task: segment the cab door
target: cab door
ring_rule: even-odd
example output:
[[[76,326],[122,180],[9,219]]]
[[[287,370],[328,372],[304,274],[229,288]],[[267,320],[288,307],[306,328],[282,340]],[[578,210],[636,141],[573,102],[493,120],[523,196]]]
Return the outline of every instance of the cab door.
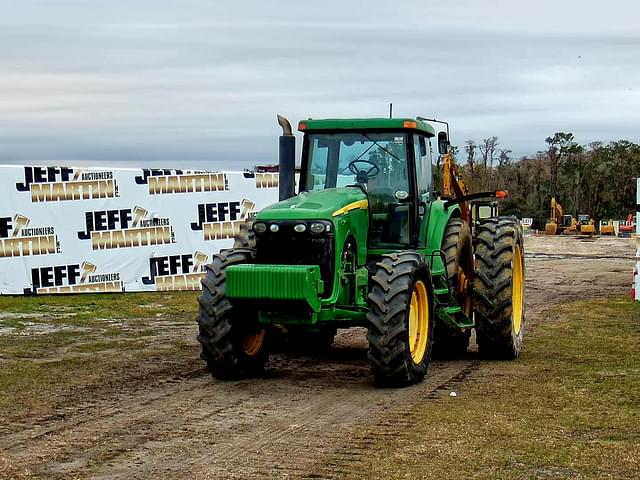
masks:
[[[426,246],[426,229],[430,207],[434,194],[432,156],[431,144],[429,138],[424,135],[417,133],[413,133],[413,148],[416,178],[416,191],[417,195],[416,204],[418,228],[415,230],[419,232],[418,239],[418,248]]]

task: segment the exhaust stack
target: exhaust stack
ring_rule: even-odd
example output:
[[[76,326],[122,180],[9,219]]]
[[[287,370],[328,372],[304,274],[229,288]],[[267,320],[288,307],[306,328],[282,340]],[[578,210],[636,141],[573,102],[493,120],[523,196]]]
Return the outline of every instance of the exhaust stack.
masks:
[[[279,139],[279,201],[285,200],[295,195],[295,137],[292,132],[292,128],[290,122],[283,116],[277,115],[278,124],[282,127],[283,132]]]

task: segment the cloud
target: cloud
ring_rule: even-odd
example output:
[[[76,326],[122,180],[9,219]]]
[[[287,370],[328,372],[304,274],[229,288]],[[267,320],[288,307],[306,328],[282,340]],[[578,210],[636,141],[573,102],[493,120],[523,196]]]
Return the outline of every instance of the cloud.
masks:
[[[581,142],[624,138],[640,141],[635,114],[640,107],[640,67],[635,60],[640,44],[634,18],[639,9],[635,4],[583,2],[580,9],[546,0],[525,5],[502,0],[488,8],[485,3],[454,1],[434,7],[430,2],[341,2],[305,3],[237,2],[222,9],[212,1],[173,1],[127,3],[74,1],[22,2],[0,12],[0,162],[21,162],[26,160],[124,162],[221,168],[220,164],[243,167],[277,160],[276,112],[295,120],[311,117],[386,116],[391,101],[398,116],[433,116],[450,121],[454,143],[495,135],[518,156],[544,148],[544,138],[555,131],[572,131]]]

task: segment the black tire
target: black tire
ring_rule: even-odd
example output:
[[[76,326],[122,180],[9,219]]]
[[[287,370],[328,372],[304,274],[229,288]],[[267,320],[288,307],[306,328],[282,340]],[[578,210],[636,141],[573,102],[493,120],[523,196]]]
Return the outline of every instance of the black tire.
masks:
[[[447,280],[450,291],[454,293],[459,305],[463,308],[468,317],[472,317],[473,305],[473,286],[472,282],[474,268],[472,239],[470,225],[465,221],[458,218],[451,218],[448,223],[443,236],[442,247],[445,257],[447,273]],[[449,328],[446,324],[438,323],[434,335],[434,356],[441,358],[458,358],[464,356],[467,351],[471,332],[467,330]],[[460,278],[460,271],[464,272],[464,277]],[[459,279],[465,283],[459,285]]]
[[[239,233],[235,237],[233,248],[236,249],[240,248],[249,249],[255,252],[256,246],[256,242],[255,233],[252,228],[254,221],[252,220],[247,220],[240,224]]]
[[[199,333],[197,339],[202,346],[201,357],[207,364],[207,368],[215,379],[236,379],[257,376],[261,374],[268,359],[268,344],[267,332],[259,326],[255,312],[244,310],[232,305],[225,294],[226,282],[226,268],[231,265],[250,263],[252,258],[252,251],[247,249],[229,249],[214,255],[212,263],[206,266],[207,271],[202,283],[202,293],[199,298],[199,315],[198,319]]]
[[[497,217],[484,220],[477,227],[475,240],[475,265],[474,288],[476,312],[476,329],[477,341],[480,354],[486,357],[498,359],[513,359],[519,356],[522,344],[525,324],[524,315],[524,256],[522,231],[517,219],[510,217]]]
[[[369,296],[368,328],[369,357],[376,386],[390,387],[411,385],[420,382],[426,374],[431,355],[435,322],[433,312],[433,291],[429,268],[421,255],[413,251],[407,251],[384,255],[376,265],[376,271],[371,280],[371,290]],[[414,291],[423,290],[418,284],[424,285],[423,311],[426,315],[426,335],[418,336],[420,342],[415,360],[411,350],[409,319]]]

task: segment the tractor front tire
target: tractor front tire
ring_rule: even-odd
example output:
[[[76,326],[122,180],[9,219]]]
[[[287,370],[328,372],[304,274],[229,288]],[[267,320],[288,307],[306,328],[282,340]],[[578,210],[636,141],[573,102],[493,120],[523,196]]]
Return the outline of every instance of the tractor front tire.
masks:
[[[472,283],[474,268],[473,252],[471,231],[468,222],[458,218],[451,218],[448,223],[444,233],[442,244],[442,250],[445,254],[448,287],[468,318],[472,318],[473,304],[473,292]],[[465,355],[469,346],[470,330],[452,329],[441,323],[436,326],[434,341],[434,357],[443,358],[459,358]]]
[[[206,266],[206,274],[202,282],[202,293],[199,298],[199,314],[198,318],[199,332],[197,339],[202,348],[200,357],[207,363],[207,368],[214,378],[230,380],[257,376],[262,374],[268,358],[267,332],[258,323],[255,312],[245,310],[233,305],[226,296],[226,268],[232,265],[250,263],[252,258],[252,251],[248,249],[229,249],[214,255],[212,263]]]
[[[234,242],[233,249],[249,249],[255,252],[256,246],[256,240],[255,233],[253,230],[253,220],[246,220],[240,224],[238,234],[234,238]]]
[[[476,333],[479,352],[482,356],[497,359],[514,359],[520,355],[524,331],[524,255],[522,231],[517,219],[509,217],[497,217],[484,220],[477,225],[475,240],[475,266],[474,287],[476,314]]]
[[[372,287],[369,296],[369,311],[367,315],[368,327],[369,357],[376,386],[385,387],[394,387],[410,385],[421,382],[427,371],[432,349],[434,326],[432,281],[428,266],[421,255],[412,251],[407,251],[383,255],[371,280]]]

